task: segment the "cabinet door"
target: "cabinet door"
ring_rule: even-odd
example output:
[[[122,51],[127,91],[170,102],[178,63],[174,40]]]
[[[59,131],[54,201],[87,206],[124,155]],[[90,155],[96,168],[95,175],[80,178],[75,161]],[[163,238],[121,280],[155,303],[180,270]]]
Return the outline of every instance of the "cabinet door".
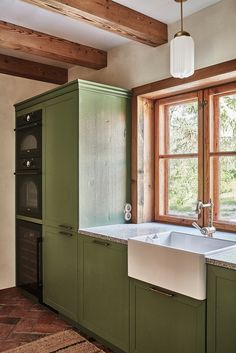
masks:
[[[77,242],[78,236],[75,232],[74,234],[67,231],[58,230],[53,227],[44,227],[43,232],[43,302],[55,309],[66,316],[76,321],[77,317]]]
[[[131,334],[130,338],[131,342],[131,353],[205,353],[205,302],[195,300],[176,294],[170,297],[163,294],[158,293],[156,288],[138,281],[131,280],[131,295],[130,299],[131,311]]]
[[[130,137],[130,100],[127,93],[121,94],[118,90],[103,86],[99,88],[90,84],[88,88],[80,88],[79,123],[79,130],[80,134],[79,143],[79,159],[80,163],[79,174],[79,194],[80,216],[80,227],[87,227],[110,224],[124,223],[124,215],[123,211],[125,203],[130,201],[130,148],[131,144]]]
[[[46,103],[44,124],[43,145],[43,162],[44,166],[43,181],[43,208],[44,224],[48,226],[58,226],[60,224],[73,227],[75,231],[78,229],[77,224],[78,213],[77,206],[78,192],[77,194],[78,176],[78,125],[77,102],[77,92],[72,92],[50,100]]]
[[[127,268],[127,247],[123,245],[88,237],[81,237],[79,241],[80,256],[79,269],[79,323],[86,328],[123,351],[128,352],[129,318],[129,284]]]
[[[207,353],[236,353],[236,337],[235,333],[236,323],[236,271],[213,266],[208,266],[208,291],[207,298],[208,302],[207,309]]]

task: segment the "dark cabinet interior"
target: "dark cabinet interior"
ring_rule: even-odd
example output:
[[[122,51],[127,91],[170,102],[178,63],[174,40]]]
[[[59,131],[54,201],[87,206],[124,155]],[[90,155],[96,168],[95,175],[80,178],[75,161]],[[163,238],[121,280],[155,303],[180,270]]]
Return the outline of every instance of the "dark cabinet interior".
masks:
[[[20,220],[16,220],[16,284],[26,290],[35,295],[41,299],[42,293],[42,226],[34,223]]]
[[[42,180],[41,173],[39,174],[33,172],[29,173],[24,173],[16,172],[16,211],[17,215],[29,216],[29,217],[42,219]]]
[[[16,117],[16,126],[15,130],[16,136],[16,159],[15,163],[16,189],[16,279],[16,284],[36,296],[41,300],[42,298],[42,225],[38,224],[42,218],[42,111],[41,109]]]

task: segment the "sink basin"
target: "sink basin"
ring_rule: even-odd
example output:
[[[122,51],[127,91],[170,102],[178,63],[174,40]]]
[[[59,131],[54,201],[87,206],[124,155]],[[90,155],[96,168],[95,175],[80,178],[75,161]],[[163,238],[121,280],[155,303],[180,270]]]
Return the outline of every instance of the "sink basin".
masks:
[[[236,243],[232,241],[210,238],[173,231],[135,237],[128,240],[128,274],[129,276],[178,293],[200,300],[206,299],[206,271],[205,256],[214,253],[231,248],[236,247]]]

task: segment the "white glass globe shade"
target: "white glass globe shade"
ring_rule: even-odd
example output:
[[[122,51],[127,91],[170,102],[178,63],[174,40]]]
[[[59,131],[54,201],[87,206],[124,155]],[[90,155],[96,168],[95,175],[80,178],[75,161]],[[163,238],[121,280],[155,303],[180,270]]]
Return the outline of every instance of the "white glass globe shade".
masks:
[[[172,76],[176,78],[183,78],[188,77],[194,74],[194,42],[191,36],[181,35],[183,36],[178,36],[171,40],[170,47],[170,71]]]

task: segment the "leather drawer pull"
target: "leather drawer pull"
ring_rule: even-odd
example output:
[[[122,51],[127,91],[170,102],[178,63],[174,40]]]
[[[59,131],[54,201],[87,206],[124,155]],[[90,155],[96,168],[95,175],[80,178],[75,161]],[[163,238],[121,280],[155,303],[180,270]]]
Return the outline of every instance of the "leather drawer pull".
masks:
[[[150,287],[149,290],[157,293],[161,295],[163,295],[169,297],[174,297],[174,294],[162,291],[152,287]]]
[[[105,242],[97,240],[93,240],[94,243],[98,245],[106,246],[106,247],[110,246],[110,243]]]
[[[60,231],[59,234],[64,235],[70,237],[72,237],[72,233],[71,233]]]
[[[62,224],[60,225],[58,226],[60,227],[68,230],[72,230],[74,228],[71,226]]]

